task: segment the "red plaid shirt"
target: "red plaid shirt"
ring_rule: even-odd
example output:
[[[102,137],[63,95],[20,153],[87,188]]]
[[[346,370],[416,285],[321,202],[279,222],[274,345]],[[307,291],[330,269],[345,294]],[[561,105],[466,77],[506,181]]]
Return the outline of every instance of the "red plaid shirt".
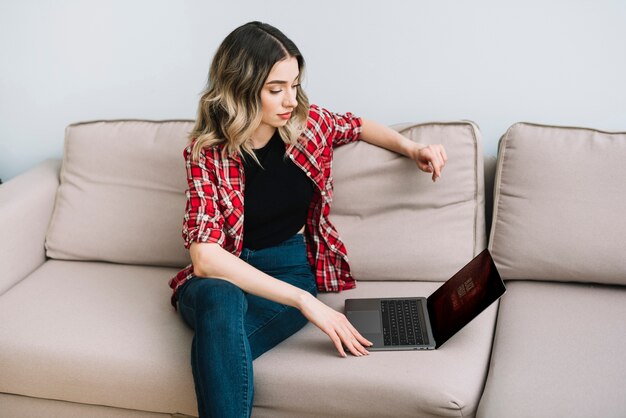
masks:
[[[355,287],[355,281],[350,272],[346,249],[335,228],[328,219],[333,191],[331,165],[333,154],[333,148],[357,140],[362,130],[362,120],[348,112],[344,115],[336,114],[315,105],[311,105],[306,128],[295,145],[288,146],[286,150],[289,156],[315,183],[314,194],[308,211],[305,231],[308,261],[314,267],[318,291],[339,291]],[[205,242],[216,243],[238,257],[241,253],[243,240],[244,170],[239,156],[222,158],[222,144],[203,150],[197,162],[191,162],[191,143],[184,151],[188,183],[186,210],[184,217],[182,234],[185,248],[189,249],[192,242]],[[173,291],[172,303],[176,308],[176,289],[193,276],[193,265],[189,264],[168,282]]]

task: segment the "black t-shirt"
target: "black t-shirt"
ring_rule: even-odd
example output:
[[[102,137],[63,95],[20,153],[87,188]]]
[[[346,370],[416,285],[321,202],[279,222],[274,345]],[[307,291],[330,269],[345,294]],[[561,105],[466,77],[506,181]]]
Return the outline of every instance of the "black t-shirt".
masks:
[[[243,247],[251,249],[259,249],[275,245],[294,235],[305,225],[308,210],[314,190],[314,185],[311,179],[289,158],[285,158],[285,145],[277,130],[265,147],[253,150],[264,168],[258,165],[251,156],[247,155],[242,159],[245,173],[244,206],[244,224]]]

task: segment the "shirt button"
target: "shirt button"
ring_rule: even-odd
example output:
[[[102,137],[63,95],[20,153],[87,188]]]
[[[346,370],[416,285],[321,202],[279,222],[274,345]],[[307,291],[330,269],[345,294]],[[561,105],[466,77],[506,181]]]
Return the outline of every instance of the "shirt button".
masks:
[[[295,158],[293,154],[291,154],[289,155],[290,159],[294,160],[294,158]]]
[[[324,196],[325,195],[325,191],[321,191],[321,195]]]
[[[336,249],[335,245],[331,245],[331,249],[334,250]]]
[[[311,175],[312,174],[308,171],[307,170],[306,175],[310,177]]]

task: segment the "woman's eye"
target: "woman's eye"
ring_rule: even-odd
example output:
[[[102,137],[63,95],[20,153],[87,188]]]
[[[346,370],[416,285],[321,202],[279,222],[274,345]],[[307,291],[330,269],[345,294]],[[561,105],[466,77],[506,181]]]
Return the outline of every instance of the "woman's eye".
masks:
[[[270,90],[269,92],[272,94],[277,94],[282,92],[282,88],[281,90]],[[300,84],[295,84],[297,85],[294,85],[291,87],[295,89],[300,86]]]

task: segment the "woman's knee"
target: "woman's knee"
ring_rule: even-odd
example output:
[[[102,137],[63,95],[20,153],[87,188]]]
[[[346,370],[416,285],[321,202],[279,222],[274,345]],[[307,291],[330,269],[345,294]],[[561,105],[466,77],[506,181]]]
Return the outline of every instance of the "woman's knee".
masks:
[[[180,302],[195,313],[196,320],[204,316],[216,321],[223,320],[227,321],[233,316],[239,316],[244,314],[247,309],[247,302],[244,291],[237,286],[225,280],[210,278],[194,278],[194,283],[190,283],[189,287],[186,290],[183,298]]]

